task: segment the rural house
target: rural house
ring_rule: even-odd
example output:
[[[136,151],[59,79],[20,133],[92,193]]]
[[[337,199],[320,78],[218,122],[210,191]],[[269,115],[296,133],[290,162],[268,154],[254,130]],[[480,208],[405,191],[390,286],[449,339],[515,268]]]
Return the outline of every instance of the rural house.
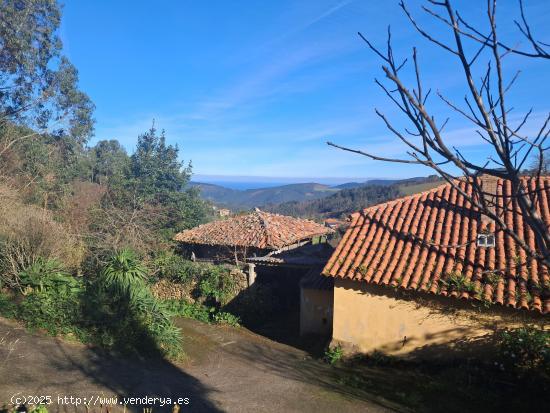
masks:
[[[447,348],[470,342],[498,329],[512,325],[524,317],[543,322],[550,309],[549,275],[547,268],[535,260],[527,258],[525,252],[490,220],[471,207],[451,184],[444,184],[431,190],[371,207],[352,215],[351,224],[323,270],[323,275],[334,281],[332,333],[333,344],[339,344],[348,351],[368,352],[378,350],[393,354],[410,352],[442,347]],[[481,176],[483,190],[496,201],[495,206],[509,227],[520,233],[531,247],[535,246],[534,233],[526,224],[511,194],[510,181]],[[525,177],[541,216],[550,226],[550,177],[533,178]],[[473,189],[464,179],[458,185],[469,195]]]
[[[256,275],[254,268],[256,264],[277,265],[285,264],[285,260],[300,261],[300,254],[304,254],[304,258],[307,262],[309,256],[313,255],[308,247],[314,239],[325,238],[334,231],[313,221],[264,212],[257,208],[249,213],[201,225],[195,228],[178,233],[173,239],[181,243],[181,250],[192,259],[219,262],[228,261],[238,263],[248,262],[249,272],[249,284],[253,283]],[[266,257],[264,261],[254,261],[254,258]],[[319,265],[319,261],[314,260],[315,264]],[[312,249],[318,250],[319,246]]]
[[[174,239],[180,242],[183,253],[196,260],[220,262],[233,262],[247,267],[248,287],[258,283],[269,288],[270,294],[278,303],[277,315],[284,318],[286,314],[297,314],[300,308],[300,281],[312,268],[316,268],[317,276],[333,251],[333,247],[326,242],[328,236],[334,232],[332,229],[312,221],[270,213],[256,209],[249,213],[206,224],[181,232]],[[323,300],[315,302],[323,307],[323,311],[312,314],[308,311],[309,317],[301,328],[305,331],[321,329],[326,330],[330,326],[332,301]]]
[[[262,256],[284,250],[293,249],[311,242],[313,238],[327,236],[333,230],[309,220],[265,212],[257,208],[252,212],[205,224],[176,234],[174,239],[181,243],[182,249],[199,260],[222,261],[239,261],[244,262],[248,256]]]

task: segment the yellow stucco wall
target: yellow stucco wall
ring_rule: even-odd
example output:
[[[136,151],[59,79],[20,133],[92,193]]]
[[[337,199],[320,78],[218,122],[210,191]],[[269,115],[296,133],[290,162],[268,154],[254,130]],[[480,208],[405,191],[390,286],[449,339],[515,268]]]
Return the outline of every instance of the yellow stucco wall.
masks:
[[[300,335],[311,334],[322,334],[330,337],[332,328],[333,310],[333,290],[322,290],[301,288],[300,295]]]
[[[433,299],[435,305],[427,305],[401,298],[390,289],[376,286],[372,286],[356,281],[336,279],[334,291],[333,343],[341,344],[349,352],[369,352],[377,350],[390,354],[402,354],[421,349],[440,349],[464,344],[465,339],[479,338],[493,332],[495,329],[516,326],[518,321],[515,316],[510,316],[484,312],[473,309],[470,304],[459,303],[465,308],[451,308],[450,299]]]

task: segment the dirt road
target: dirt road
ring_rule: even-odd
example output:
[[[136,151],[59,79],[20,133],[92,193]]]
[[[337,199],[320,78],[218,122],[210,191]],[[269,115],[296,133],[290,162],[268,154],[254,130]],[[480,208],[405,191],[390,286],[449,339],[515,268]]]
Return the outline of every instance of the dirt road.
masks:
[[[12,396],[50,396],[55,404],[60,396],[79,397],[97,404],[100,397],[132,397],[189,398],[189,405],[183,405],[181,411],[198,412],[382,412],[391,411],[385,402],[367,394],[360,394],[337,383],[330,366],[310,358],[305,352],[272,341],[241,328],[205,324],[191,320],[177,320],[178,325],[183,331],[187,360],[177,363],[160,360],[136,360],[105,354],[78,343],[71,343],[37,333],[32,334],[13,322],[0,318],[0,406],[4,403],[8,404]],[[85,411],[83,406],[77,409],[72,405],[51,406],[49,410],[66,412]],[[171,406],[160,407],[158,399],[152,412],[171,410]],[[141,407],[129,405],[130,410],[141,411]],[[89,411],[101,411],[97,405]],[[112,407],[109,412],[123,411]]]

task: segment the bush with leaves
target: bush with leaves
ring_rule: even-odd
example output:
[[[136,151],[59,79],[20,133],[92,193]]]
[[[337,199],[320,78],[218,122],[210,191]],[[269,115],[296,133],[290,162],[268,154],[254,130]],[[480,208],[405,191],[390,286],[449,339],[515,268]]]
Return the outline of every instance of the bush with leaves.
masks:
[[[529,326],[519,328],[505,330],[497,335],[497,341],[499,348],[499,355],[503,368],[513,371],[522,376],[528,373],[540,373],[550,379],[550,331]]]
[[[102,284],[108,289],[113,291],[122,298],[131,300],[133,295],[138,291],[142,289],[147,276],[147,268],[140,262],[135,253],[130,250],[124,250],[113,255],[104,267],[100,277]]]
[[[18,309],[17,305],[9,295],[1,291],[0,292],[0,316],[8,318],[16,318]]]
[[[160,251],[154,259],[152,263],[154,270],[154,274],[158,279],[163,279],[182,284],[187,284],[192,282],[200,272],[200,265],[185,259],[181,256],[170,251]]]
[[[217,305],[225,305],[231,297],[234,292],[236,286],[235,280],[231,277],[229,268],[213,265],[209,265],[204,267],[203,267],[198,280],[198,292],[200,296],[205,298],[207,302],[212,302]]]
[[[212,314],[215,310],[215,308],[205,306],[199,303],[189,303],[184,300],[167,300],[163,302],[163,304],[169,313],[173,316],[177,316],[181,317],[194,319],[206,323],[210,323],[211,321]]]
[[[76,278],[67,273],[59,262],[52,260],[40,259],[20,273],[20,280],[25,296],[18,308],[17,315],[29,328],[43,328],[53,335],[73,333],[78,336],[82,334],[80,323],[82,319],[82,299],[84,291],[84,286],[82,280]]]
[[[218,310],[214,307],[209,307],[199,303],[189,303],[184,300],[167,300],[162,303],[172,316],[176,316],[194,319],[206,323],[228,324],[235,327],[239,327],[241,322],[240,318],[228,312]]]
[[[328,363],[332,365],[334,365],[340,361],[341,361],[344,355],[343,351],[340,345],[336,345],[338,346],[329,347],[325,352],[324,356],[324,360]]]
[[[240,317],[237,316],[231,313],[223,311],[219,311],[214,313],[213,319],[216,323],[221,324],[226,324],[235,327],[239,327],[241,323]]]
[[[237,288],[237,282],[231,274],[231,268],[223,265],[215,265],[207,263],[199,263],[187,260],[180,256],[171,252],[162,252],[153,261],[154,272],[157,277],[162,279],[166,279],[173,282],[192,287],[195,298],[204,300],[208,305],[223,306],[235,295]]]

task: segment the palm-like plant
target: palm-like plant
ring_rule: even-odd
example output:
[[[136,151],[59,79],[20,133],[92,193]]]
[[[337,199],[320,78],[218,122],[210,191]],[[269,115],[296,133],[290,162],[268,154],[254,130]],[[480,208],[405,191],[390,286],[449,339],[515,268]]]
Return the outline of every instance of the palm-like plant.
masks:
[[[108,291],[118,295],[115,299],[118,315],[121,321],[132,320],[134,329],[133,334],[137,333],[141,341],[144,337],[138,333],[142,332],[153,341],[158,350],[171,356],[177,356],[181,350],[181,338],[179,330],[173,325],[168,312],[155,298],[146,284],[147,270],[131,250],[123,250],[113,255],[102,270],[100,279],[102,284]]]
[[[122,250],[111,257],[101,272],[101,277],[104,284],[107,288],[111,288],[119,294],[124,295],[130,298],[143,288],[145,280],[147,276],[147,269],[139,260],[133,251],[129,250]]]

